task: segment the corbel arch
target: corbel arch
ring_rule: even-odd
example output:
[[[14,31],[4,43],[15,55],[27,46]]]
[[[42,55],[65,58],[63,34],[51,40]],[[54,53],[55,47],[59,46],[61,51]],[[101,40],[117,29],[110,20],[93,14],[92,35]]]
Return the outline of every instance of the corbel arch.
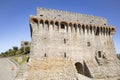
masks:
[[[44,20],[42,19],[40,19],[40,23],[42,23],[43,25]]]
[[[105,35],[105,27],[103,27],[103,35]]]
[[[94,24],[93,29],[94,35],[96,32],[96,26]]]
[[[85,26],[86,25],[82,24],[82,29],[83,35],[85,32]]]
[[[102,34],[102,27],[101,25],[100,30],[101,36]]]
[[[61,29],[63,27],[64,28],[69,25],[68,24],[67,22],[60,22]]]
[[[59,26],[59,22],[57,21],[56,20],[55,25]]]
[[[99,35],[100,31],[100,29],[101,28],[97,27],[95,33],[96,36]]]
[[[59,30],[59,22],[58,21],[55,22],[55,27],[54,27],[58,31]],[[56,27],[56,28],[55,27]]]
[[[42,31],[44,27],[44,20],[40,19],[39,22],[39,30]]]
[[[106,35],[108,35],[108,28],[106,26]]]
[[[54,21],[50,21],[50,24],[53,25],[54,25]]]
[[[37,18],[33,18],[30,20],[34,25],[34,23],[38,24],[38,19]]]
[[[108,33],[110,36],[111,31],[110,27],[109,26]]]
[[[34,31],[34,33],[38,32],[38,28],[39,30],[38,25],[38,19],[33,17],[31,17],[30,20],[30,25],[31,37]]]
[[[54,29],[54,21],[52,20],[51,19],[49,28]]]
[[[78,24],[78,29],[80,33],[81,30],[81,24]]]
[[[86,27],[87,33],[89,33],[89,26],[87,24]]]
[[[92,31],[93,26],[91,24],[90,26],[90,31],[91,35],[92,33],[93,29]]]
[[[116,29],[112,27],[111,26],[111,30],[109,31],[111,31],[111,35],[113,35],[115,33]]]
[[[66,22],[60,22],[60,30],[64,30],[64,32],[67,28],[68,31],[68,23]]]
[[[48,32],[49,28],[49,21],[47,20],[45,20],[45,21],[44,25],[45,23],[44,30],[45,28]]]
[[[45,24],[49,24],[49,21],[47,20],[45,20]]]
[[[112,27],[112,31],[114,31],[115,33],[116,29]]]
[[[72,33],[72,28],[73,24],[71,23],[69,23],[69,27],[70,27]]]
[[[73,27],[75,31],[76,33],[77,31],[77,24],[75,22]]]

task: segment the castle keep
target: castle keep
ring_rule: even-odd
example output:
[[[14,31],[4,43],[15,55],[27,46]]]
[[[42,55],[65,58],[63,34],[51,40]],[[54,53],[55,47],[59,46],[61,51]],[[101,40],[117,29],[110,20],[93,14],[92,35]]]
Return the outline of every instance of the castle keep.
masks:
[[[31,56],[29,64],[28,73],[28,80],[76,80],[80,80],[80,76],[93,79],[108,78],[115,77],[120,75],[120,64],[115,55],[115,50],[113,40],[112,38],[116,30],[115,27],[108,25],[107,20],[107,19],[99,17],[82,14],[70,12],[41,8],[37,8],[37,15],[35,16],[30,16],[30,25],[32,41],[31,42]]]

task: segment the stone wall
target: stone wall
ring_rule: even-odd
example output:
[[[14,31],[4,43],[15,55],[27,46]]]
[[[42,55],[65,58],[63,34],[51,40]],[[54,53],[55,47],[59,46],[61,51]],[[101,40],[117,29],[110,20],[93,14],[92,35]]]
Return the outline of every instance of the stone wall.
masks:
[[[65,11],[59,10],[48,9],[42,8],[37,8],[37,17],[44,18],[45,19],[58,20],[58,21],[61,20],[67,22],[74,22],[81,23],[92,24],[107,25],[107,19],[101,17],[93,16],[88,15],[84,14],[77,13]]]
[[[35,77],[34,75],[38,75],[38,79],[43,79],[40,77],[47,77],[47,79],[45,80],[51,80],[50,75],[51,76],[56,80],[69,80],[70,76],[72,77],[71,80],[74,80],[73,76],[74,77],[75,77],[75,80],[79,80],[77,78],[73,75],[78,74],[86,76],[90,78],[104,78],[112,76],[110,75],[116,76],[120,75],[119,68],[119,62],[116,57],[115,53],[114,44],[112,38],[116,30],[114,27],[108,25],[104,25],[104,23],[107,24],[107,20],[103,18],[90,16],[79,14],[75,14],[68,12],[52,10],[40,8],[37,8],[37,16],[31,16],[30,19],[30,25],[32,41],[31,44],[31,59],[29,63],[28,73],[31,78]],[[61,78],[63,79],[57,79],[61,77],[59,74],[64,75],[62,74],[65,74],[58,70],[62,70],[66,69],[65,73],[69,73],[71,73]],[[44,73],[44,69],[46,65],[51,67],[50,70],[46,69]],[[53,76],[57,74],[58,72],[58,78]],[[75,20],[80,16],[79,21]],[[93,23],[89,23],[93,18]],[[106,71],[101,71],[102,69],[107,71],[107,73],[104,72]],[[47,75],[49,70],[49,78]],[[70,67],[65,67],[65,66],[69,66]],[[61,68],[58,67],[61,66]],[[70,70],[71,72],[68,71]]]
[[[78,24],[74,24],[62,22],[57,22],[51,21],[53,22],[46,20],[42,20],[41,18],[31,17],[30,21],[32,22],[30,23],[31,29],[31,33],[33,34],[32,36],[32,40],[31,45],[32,43],[32,48],[31,52],[36,55],[39,56],[44,57],[44,53],[45,54],[50,57],[51,56],[59,56],[64,57],[64,54],[69,57],[75,59],[80,59],[86,57],[91,58],[92,56],[94,57],[98,51],[105,53],[106,56],[113,55],[111,54],[115,53],[113,45],[112,37],[115,31],[115,29],[114,27],[106,26],[99,27],[99,26],[92,25]],[[80,56],[77,55],[81,54],[80,55]]]
[[[57,57],[53,57],[49,58],[51,57],[47,57],[45,58],[33,58],[31,61],[31,63],[28,69],[28,73],[29,77],[26,79],[31,80],[76,80],[75,71],[76,73],[74,66],[73,67],[73,63],[70,59],[66,59]]]

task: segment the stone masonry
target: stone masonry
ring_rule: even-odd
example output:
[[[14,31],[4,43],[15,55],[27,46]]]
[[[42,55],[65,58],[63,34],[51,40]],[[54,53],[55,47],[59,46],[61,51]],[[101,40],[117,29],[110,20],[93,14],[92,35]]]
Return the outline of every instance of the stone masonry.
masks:
[[[120,63],[117,59],[115,54],[115,50],[113,40],[112,38],[115,32],[116,32],[116,28],[107,24],[107,19],[99,17],[82,14],[70,12],[41,8],[37,8],[37,15],[35,16],[30,16],[30,27],[32,40],[31,43],[31,55],[30,60],[28,64],[28,68],[26,72],[27,73],[27,77],[25,77],[29,80],[81,80],[78,76],[82,76],[87,78],[82,80],[93,79],[109,79],[115,77],[119,77],[120,75]]]

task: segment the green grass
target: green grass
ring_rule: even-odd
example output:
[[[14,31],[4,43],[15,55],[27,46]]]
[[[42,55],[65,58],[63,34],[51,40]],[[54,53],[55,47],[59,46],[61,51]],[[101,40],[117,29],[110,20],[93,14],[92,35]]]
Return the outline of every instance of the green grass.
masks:
[[[13,60],[20,65],[22,65],[26,63],[28,58],[28,57],[25,56],[20,58],[22,59],[19,61],[19,57],[13,57],[12,60]]]
[[[23,57],[21,63],[20,61],[20,65],[26,63],[28,58],[29,57]]]

